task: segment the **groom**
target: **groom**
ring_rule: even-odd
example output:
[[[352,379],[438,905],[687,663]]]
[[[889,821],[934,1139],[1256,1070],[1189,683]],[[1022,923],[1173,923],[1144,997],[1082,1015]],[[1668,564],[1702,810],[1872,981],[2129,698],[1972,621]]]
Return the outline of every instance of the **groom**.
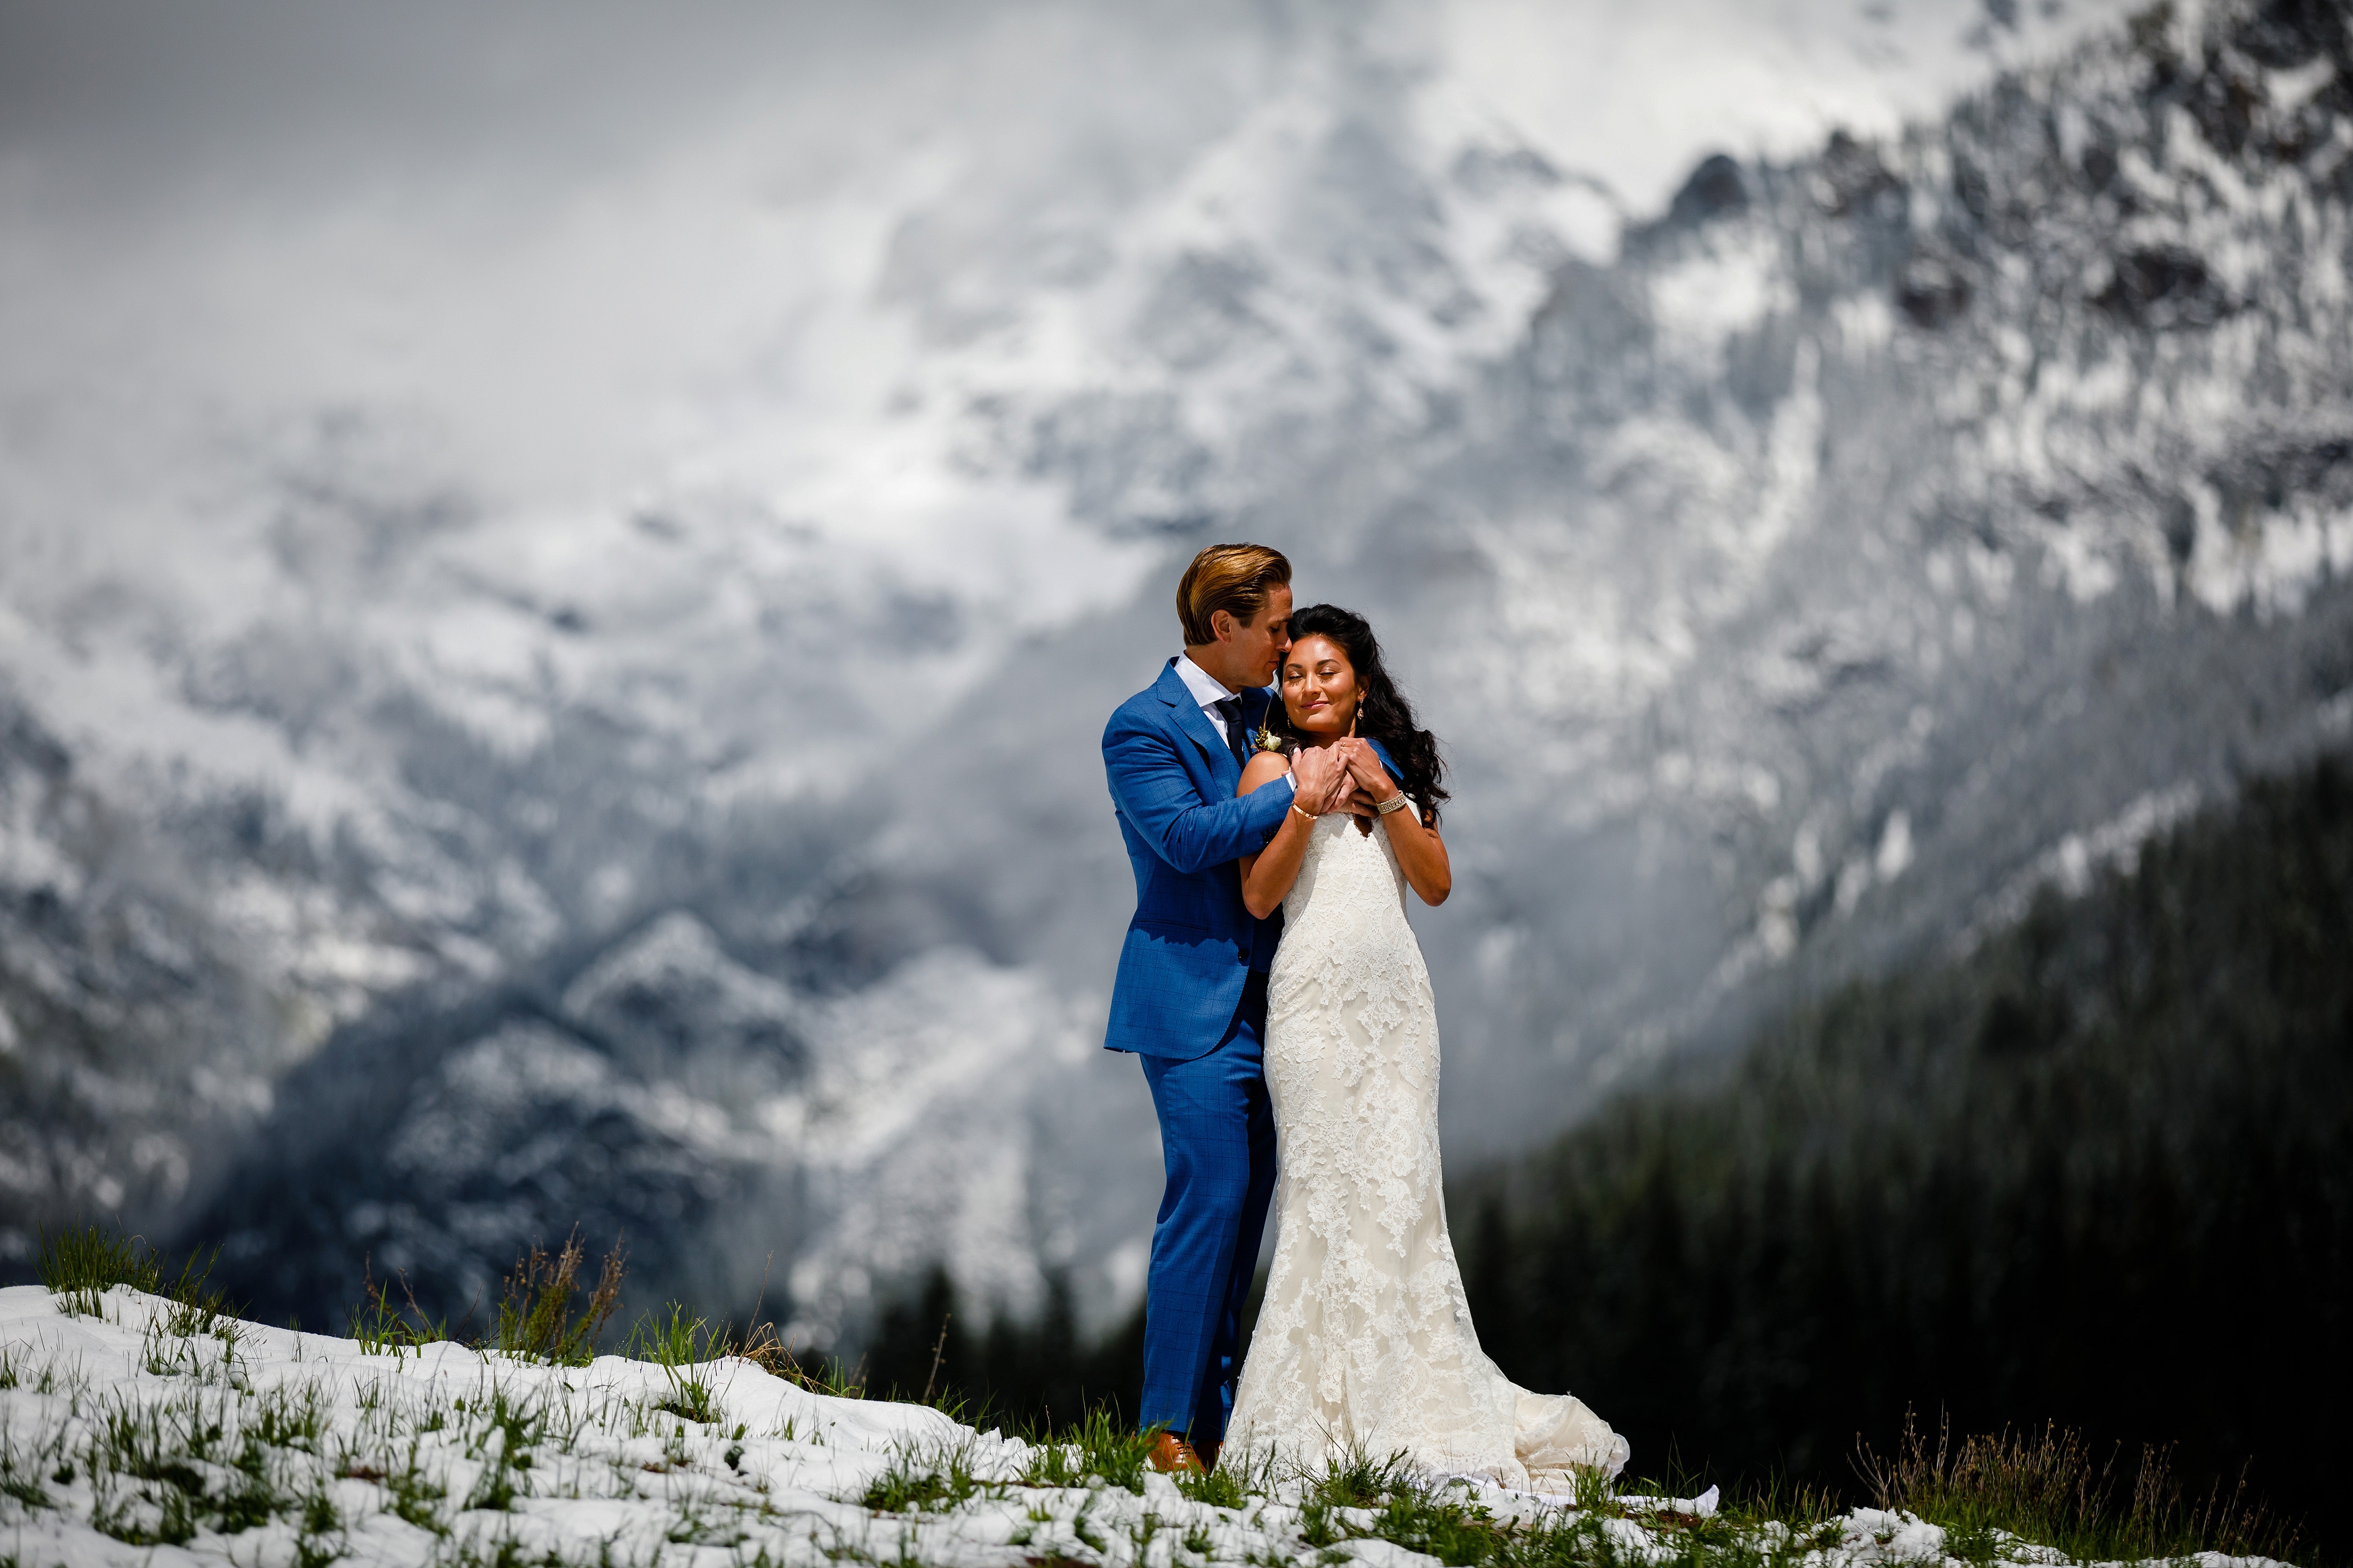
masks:
[[[1336,751],[1308,749],[1295,760],[1290,781],[1236,798],[1250,740],[1275,698],[1267,690],[1289,646],[1290,563],[1265,546],[1239,544],[1205,548],[1182,576],[1176,599],[1187,645],[1153,684],[1113,713],[1102,741],[1111,793],[1137,884],[1138,907],[1124,939],[1105,1047],[1138,1054],[1158,1117],[1167,1182],[1155,1226],[1147,1282],[1141,1426],[1164,1428],[1151,1459],[1162,1470],[1213,1467],[1240,1370],[1239,1329],[1274,1181],[1275,1132],[1261,1067],[1267,973],[1281,931],[1281,913],[1254,921],[1243,904],[1237,858],[1261,850],[1294,805],[1314,816],[1350,805],[1348,773]]]

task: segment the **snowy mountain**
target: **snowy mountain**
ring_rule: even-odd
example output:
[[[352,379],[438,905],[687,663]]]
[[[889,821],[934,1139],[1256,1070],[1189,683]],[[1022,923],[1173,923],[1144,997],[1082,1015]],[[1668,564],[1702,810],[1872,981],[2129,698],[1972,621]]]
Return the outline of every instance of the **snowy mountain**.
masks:
[[[1555,1131],[1621,1075],[1724,1038],[1772,998],[1978,932],[2189,808],[2353,727],[2353,341],[2348,279],[2353,51],[2338,8],[2156,12],[1999,79],[1941,116],[1795,158],[1708,159],[1654,216],[1518,132],[1411,35],[1303,21],[1279,47],[1171,60],[1194,86],[1177,130],[1103,141],[1093,179],[1008,186],[1028,142],[932,147],[834,185],[775,184],[764,209],[695,220],[700,167],[649,161],[627,214],[588,203],[490,264],[522,275],[558,246],[594,250],[652,210],[763,258],[772,296],[669,279],[693,329],[756,347],[659,405],[667,459],[628,473],[626,494],[552,490],[474,455],[503,429],[487,395],[479,429],[371,387],[218,427],[134,379],[98,398],[202,459],[150,468],[93,418],[69,441],[21,412],[1,500],[13,549],[0,615],[0,1218],[20,1256],[32,1226],[99,1208],[221,1239],[245,1294],[317,1321],[353,1296],[364,1258],[459,1313],[528,1237],[626,1232],[639,1277],[725,1311],[787,1300],[798,1335],[826,1342],[934,1256],[981,1302],[1023,1309],[1065,1268],[1096,1321],[1134,1299],[1158,1163],[1134,1068],[1093,1048],[1130,889],[1094,752],[1101,718],[1173,651],[1166,595],[1184,556],[1209,538],[1263,538],[1293,554],[1302,593],[1369,613],[1455,766],[1456,899],[1420,917],[1448,1037],[1447,1130],[1458,1162]],[[483,363],[462,311],[396,354],[432,370]],[[394,292],[350,235],[300,239]],[[853,366],[858,399],[807,379],[817,362]],[[120,475],[103,517],[78,511],[90,475]],[[604,295],[534,302],[548,329]]]

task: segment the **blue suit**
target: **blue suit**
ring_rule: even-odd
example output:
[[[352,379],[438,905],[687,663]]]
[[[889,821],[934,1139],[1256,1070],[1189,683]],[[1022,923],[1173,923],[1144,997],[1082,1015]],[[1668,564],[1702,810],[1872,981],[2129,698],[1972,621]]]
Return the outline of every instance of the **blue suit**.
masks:
[[[1280,936],[1281,915],[1254,921],[1242,902],[1238,858],[1264,848],[1290,809],[1292,791],[1278,784],[1237,799],[1240,765],[1175,669],[1173,658],[1155,685],[1119,707],[1102,742],[1110,789],[1137,884],[1138,905],[1123,942],[1105,1046],[1139,1054],[1159,1117],[1167,1183],[1155,1224],[1147,1288],[1141,1426],[1163,1425],[1204,1442],[1221,1438],[1240,1364],[1239,1321],[1254,1267],[1274,1179],[1274,1129],[1261,1068],[1266,971]],[[1243,726],[1254,731],[1273,699],[1263,689],[1241,693]]]
[[[1137,884],[1137,907],[1123,943],[1105,1043],[1108,1048],[1187,1060],[1215,1048],[1240,997],[1249,970],[1266,971],[1280,935],[1282,915],[1253,921],[1242,901],[1238,858],[1261,850],[1281,826],[1292,793],[1281,784],[1237,799],[1240,766],[1176,670],[1173,658],[1155,684],[1115,710],[1103,733],[1103,749],[1113,801]],[[1272,700],[1263,689],[1240,693],[1245,730],[1257,729]]]

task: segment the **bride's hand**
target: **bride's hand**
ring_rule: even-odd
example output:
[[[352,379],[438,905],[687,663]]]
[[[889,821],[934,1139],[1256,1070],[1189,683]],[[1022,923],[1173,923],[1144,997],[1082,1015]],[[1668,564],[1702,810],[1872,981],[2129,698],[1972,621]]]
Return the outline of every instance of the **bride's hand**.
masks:
[[[1360,740],[1345,742],[1346,765],[1353,785],[1375,803],[1387,800],[1396,794],[1398,787],[1390,777],[1377,753],[1369,743]]]

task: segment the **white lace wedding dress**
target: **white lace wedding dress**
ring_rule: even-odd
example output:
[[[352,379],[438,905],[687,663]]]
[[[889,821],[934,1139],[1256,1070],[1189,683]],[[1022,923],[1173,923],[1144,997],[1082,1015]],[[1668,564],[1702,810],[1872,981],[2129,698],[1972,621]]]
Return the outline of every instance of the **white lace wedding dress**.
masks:
[[[1265,1299],[1241,1376],[1226,1444],[1267,1450],[1312,1468],[1358,1451],[1378,1460],[1401,1452],[1422,1471],[1484,1475],[1509,1487],[1567,1490],[1571,1467],[1596,1467],[1613,1476],[1628,1459],[1627,1442],[1576,1397],[1532,1394],[1513,1384],[1479,1348],[1443,1212],[1438,1118],[1439,1039],[1427,968],[1402,907],[1407,885],[1384,830],[1363,836],[1345,814],[1332,814],[1316,824],[1297,882],[1284,901],[1285,929],[1270,975],[1264,1067],[1278,1131],[1277,1242]]]

